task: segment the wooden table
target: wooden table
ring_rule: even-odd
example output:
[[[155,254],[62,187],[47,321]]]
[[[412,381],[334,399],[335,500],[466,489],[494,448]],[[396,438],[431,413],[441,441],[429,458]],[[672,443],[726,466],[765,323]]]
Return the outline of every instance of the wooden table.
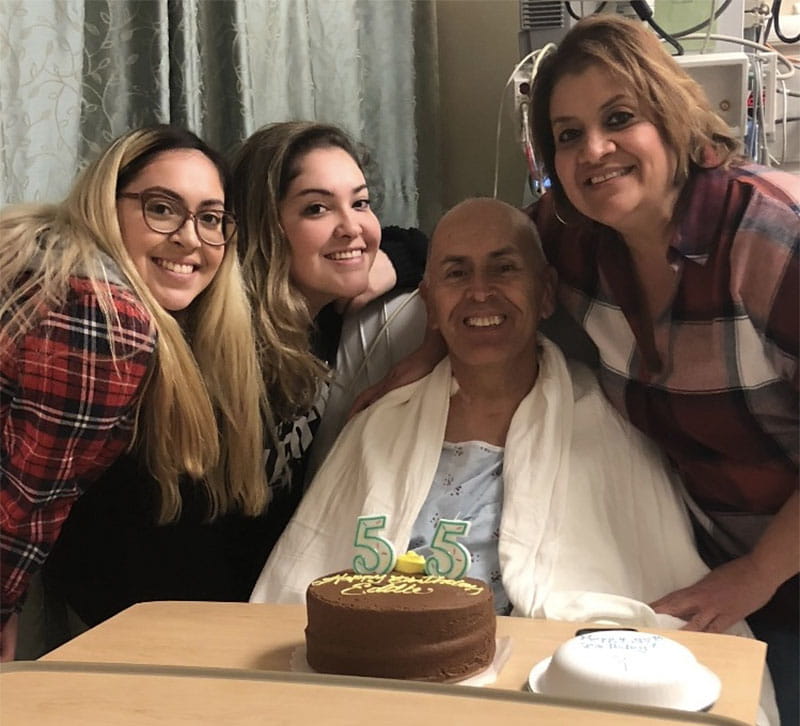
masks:
[[[590,705],[511,691],[340,676],[164,666],[46,662],[15,662],[0,668],[0,722],[5,726],[220,726],[306,725],[343,726],[408,726],[412,724],[452,724],[476,726],[499,722],[505,726],[652,726],[743,726],[742,722],[717,715],[605,704]]]
[[[154,602],[135,605],[44,656],[43,662],[69,661],[228,668],[261,671],[288,671],[293,651],[304,644],[305,607],[297,605],[195,602]],[[699,661],[715,672],[722,680],[722,692],[711,712],[751,724],[755,721],[766,649],[763,642],[733,636],[677,631],[652,630],[674,639],[690,648]],[[497,636],[511,638],[511,655],[492,689],[524,690],[531,667],[549,655],[563,642],[573,636],[580,624],[508,617],[497,617]]]

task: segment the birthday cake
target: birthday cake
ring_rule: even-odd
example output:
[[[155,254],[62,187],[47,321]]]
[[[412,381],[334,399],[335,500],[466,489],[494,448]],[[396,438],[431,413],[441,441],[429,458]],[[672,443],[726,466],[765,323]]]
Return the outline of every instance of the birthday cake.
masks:
[[[356,574],[352,569],[318,578],[307,589],[307,605],[306,652],[309,665],[318,672],[429,681],[452,681],[461,680],[486,668],[493,661],[495,649],[495,614],[491,589],[484,582],[472,578],[452,579],[420,573]]]

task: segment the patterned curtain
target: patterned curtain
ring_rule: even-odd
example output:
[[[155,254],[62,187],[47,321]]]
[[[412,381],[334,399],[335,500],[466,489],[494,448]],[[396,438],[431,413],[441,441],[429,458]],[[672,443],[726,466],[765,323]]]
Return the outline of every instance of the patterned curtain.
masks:
[[[62,199],[79,167],[125,129],[162,120],[185,125],[225,152],[258,127],[278,120],[313,119],[340,124],[370,149],[382,177],[384,204],[380,213],[383,224],[418,225],[437,218],[439,211],[438,102],[435,3],[400,0],[0,0],[0,203]]]

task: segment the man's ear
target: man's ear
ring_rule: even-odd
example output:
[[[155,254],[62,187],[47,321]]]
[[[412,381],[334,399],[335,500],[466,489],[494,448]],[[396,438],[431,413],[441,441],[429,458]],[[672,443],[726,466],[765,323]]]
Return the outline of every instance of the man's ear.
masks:
[[[540,319],[544,319],[548,318],[554,313],[556,306],[556,293],[558,280],[556,270],[551,266],[547,265],[542,272],[541,278],[542,282],[542,293],[540,311]]]
[[[418,287],[420,296],[425,303],[428,304],[429,294],[427,280],[424,275]]]
[[[426,277],[424,277],[418,287],[419,293],[421,298],[425,304],[427,315],[427,327],[432,330],[436,330],[437,326],[434,315],[433,304],[430,298],[430,291]]]

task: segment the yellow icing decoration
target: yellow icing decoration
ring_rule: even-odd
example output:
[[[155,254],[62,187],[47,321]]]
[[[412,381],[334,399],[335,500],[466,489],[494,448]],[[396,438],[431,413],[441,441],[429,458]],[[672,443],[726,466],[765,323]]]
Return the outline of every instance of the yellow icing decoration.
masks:
[[[386,575],[364,575],[356,573],[339,573],[321,577],[311,582],[312,586],[322,586],[328,584],[346,586],[338,592],[343,595],[381,594],[388,593],[413,595],[418,594],[429,594],[434,591],[431,585],[451,587],[464,591],[468,596],[478,595],[484,592],[484,586],[463,580],[456,580],[434,575],[423,575],[419,577],[411,575],[396,573],[390,573]]]
[[[398,556],[393,570],[406,574],[414,574],[424,572],[425,566],[425,558],[413,551],[409,551],[404,554]]]

